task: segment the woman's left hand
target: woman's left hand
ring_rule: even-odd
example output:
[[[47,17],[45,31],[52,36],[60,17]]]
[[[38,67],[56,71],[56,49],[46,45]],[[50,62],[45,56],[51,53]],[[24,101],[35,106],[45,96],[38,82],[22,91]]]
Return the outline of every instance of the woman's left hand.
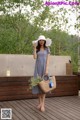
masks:
[[[45,75],[48,75],[48,70],[46,70],[45,73]]]

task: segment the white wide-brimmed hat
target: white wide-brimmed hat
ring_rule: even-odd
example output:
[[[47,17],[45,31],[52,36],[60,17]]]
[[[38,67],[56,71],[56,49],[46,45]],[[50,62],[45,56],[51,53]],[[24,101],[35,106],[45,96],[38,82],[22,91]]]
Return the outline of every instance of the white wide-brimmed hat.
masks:
[[[52,42],[52,40],[48,38],[44,38],[46,37],[42,35],[40,35],[37,40],[33,41],[32,40],[32,44],[36,44],[34,43],[38,44],[38,41],[41,40],[45,40],[46,42],[46,46],[50,46]]]

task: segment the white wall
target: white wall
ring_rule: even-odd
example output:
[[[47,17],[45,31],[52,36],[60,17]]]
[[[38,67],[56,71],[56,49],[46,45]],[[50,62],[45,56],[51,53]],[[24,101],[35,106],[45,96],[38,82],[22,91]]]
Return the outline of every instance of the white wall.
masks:
[[[17,55],[11,54],[0,54],[0,76],[6,76],[8,70],[10,70],[10,75],[13,76],[32,76],[34,71],[35,60],[34,60],[32,55],[19,55],[15,54]],[[52,74],[57,75],[66,75],[66,63],[69,63],[69,60],[71,60],[71,57],[69,56],[50,56],[50,63],[49,68],[49,72],[52,76]]]

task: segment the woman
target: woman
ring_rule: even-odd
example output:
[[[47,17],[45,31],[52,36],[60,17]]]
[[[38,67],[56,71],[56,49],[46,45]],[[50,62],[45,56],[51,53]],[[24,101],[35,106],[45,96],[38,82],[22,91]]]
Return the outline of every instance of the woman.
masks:
[[[36,59],[35,69],[34,72],[34,78],[38,77],[36,76],[44,77],[42,76],[48,74],[48,68],[49,62],[50,50],[48,46],[52,45],[51,44],[51,40],[50,39],[46,39],[45,36],[41,35],[42,36],[39,36],[38,40],[34,41],[33,42],[33,47],[34,51],[33,49],[33,55],[34,59]],[[45,95],[38,86],[38,85],[32,88],[32,93],[34,94],[38,94],[39,102],[39,104],[37,108],[43,112],[45,111],[45,106],[44,108],[45,102]]]

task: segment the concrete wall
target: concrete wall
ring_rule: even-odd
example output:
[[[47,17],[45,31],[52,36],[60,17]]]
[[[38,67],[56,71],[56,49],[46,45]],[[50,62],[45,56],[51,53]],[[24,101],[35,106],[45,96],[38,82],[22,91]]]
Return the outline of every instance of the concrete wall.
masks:
[[[32,76],[34,71],[35,60],[34,60],[32,55],[19,55],[15,54],[17,55],[11,54],[1,54],[0,57],[0,76],[7,76],[5,75],[10,74],[10,76]],[[52,74],[55,75],[66,75],[66,63],[69,63],[69,60],[71,60],[71,57],[69,56],[50,56],[50,59],[49,72],[52,76]]]

